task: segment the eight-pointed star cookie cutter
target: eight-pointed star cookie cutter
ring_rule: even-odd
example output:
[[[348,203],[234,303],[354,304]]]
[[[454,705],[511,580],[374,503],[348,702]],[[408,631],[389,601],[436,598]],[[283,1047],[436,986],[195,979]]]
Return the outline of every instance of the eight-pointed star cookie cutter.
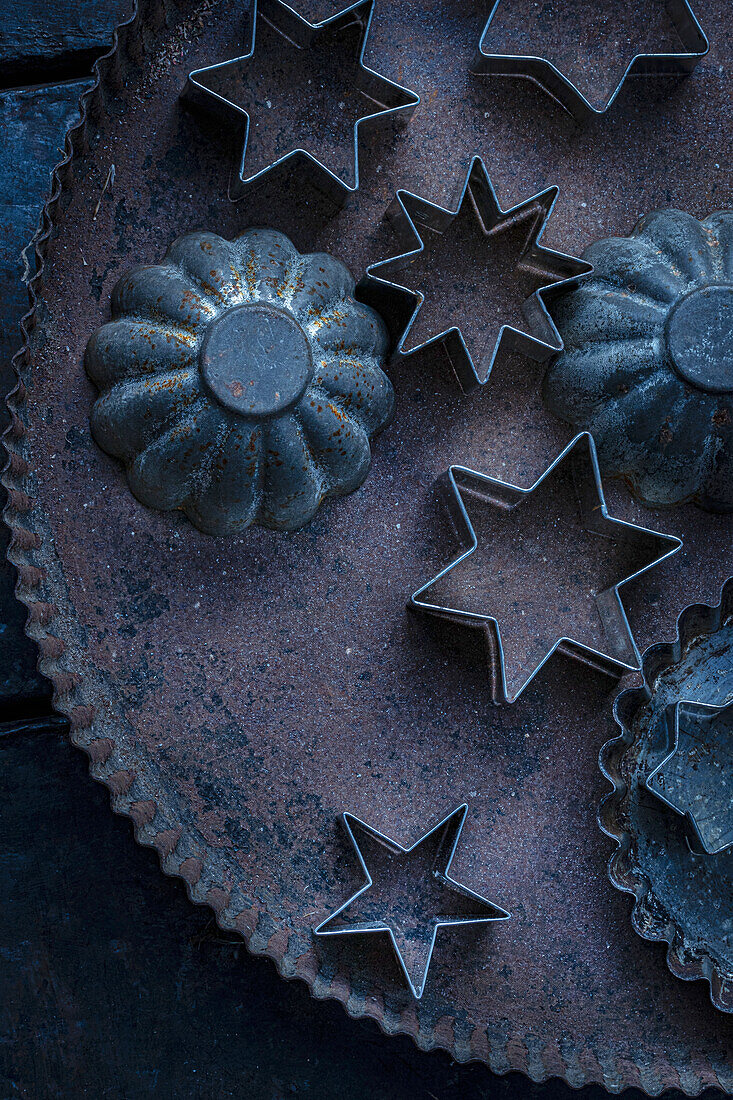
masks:
[[[729,766],[733,751],[733,701],[721,705],[685,700],[681,700],[667,708],[666,719],[671,749],[645,780],[646,788],[674,812],[685,817],[691,826],[699,846],[699,854],[714,856],[727,852],[733,847],[733,772]]]
[[[439,928],[482,925],[509,919],[511,914],[499,906],[452,878],[450,870],[468,811],[468,805],[464,802],[427,831],[409,847],[405,847],[351,813],[343,812],[341,820],[356,855],[365,880],[363,885],[345,902],[314,929],[314,935],[323,937],[362,934],[387,934],[393,950],[413,997],[417,1000],[422,998]],[[358,922],[352,925],[339,925],[339,920],[353,904],[373,887],[374,882],[357,838],[359,834],[380,846],[394,856],[408,857],[436,835],[438,842],[432,865],[432,876],[448,890],[460,896],[476,913],[457,916],[436,916],[430,923],[425,949],[415,964],[411,965],[400,946],[390,921],[375,919]],[[482,908],[487,912],[478,914]]]
[[[524,488],[461,466],[452,466],[438,481],[438,488],[459,541],[465,548],[459,556],[411,596],[407,607],[452,621],[483,629],[487,640],[491,669],[490,684],[493,701],[497,705],[514,704],[557,650],[604,674],[616,677],[641,669],[641,658],[620,595],[621,588],[669,558],[683,546],[680,539],[610,516],[606,504],[594,442],[590,433],[582,432],[574,438],[531,487]],[[478,550],[479,542],[461,493],[461,487],[474,490],[482,501],[506,513],[518,507],[542,486],[565,463],[571,463],[574,486],[582,527],[589,532],[607,538],[613,529],[616,543],[644,541],[649,548],[649,561],[613,585],[594,594],[605,643],[604,649],[568,636],[558,636],[545,655],[514,691],[508,691],[505,656],[500,623],[489,611],[479,612],[434,603],[426,596],[430,589]]]
[[[493,368],[499,356],[514,350],[541,364],[563,349],[563,343],[546,304],[577,285],[580,280],[592,272],[592,264],[541,245],[540,241],[559,194],[557,186],[551,186],[506,210],[502,209],[483,160],[477,156],[472,159],[455,209],[445,208],[401,188],[385,213],[397,233],[400,250],[394,257],[369,265],[357,288],[359,298],[377,310],[387,322],[396,360],[406,358],[434,346],[443,348],[462,391],[467,394],[490,381]],[[528,331],[502,323],[487,364],[480,374],[460,329],[452,326],[406,351],[405,345],[426,297],[421,290],[412,290],[395,280],[393,273],[409,269],[411,263],[425,252],[424,234],[428,231],[443,235],[461,212],[467,200],[471,203],[482,232],[488,238],[514,226],[523,219],[528,220],[527,238],[518,266],[548,274],[550,278],[524,301],[522,308]]]
[[[283,0],[253,0],[251,11],[251,46],[244,55],[190,71],[182,97],[186,102],[217,116],[243,132],[243,147],[238,169],[230,184],[229,195],[234,202],[286,161],[297,160],[307,169],[314,182],[336,203],[340,204],[359,189],[359,131],[394,120],[406,122],[421,100],[417,94],[380,75],[363,63],[376,0],[360,0],[316,24],[308,22]],[[233,65],[245,65],[255,58],[258,20],[264,20],[281,36],[299,50],[307,51],[318,36],[358,25],[360,33],[355,90],[374,106],[374,110],[358,118],[353,127],[354,165],[354,183],[350,183],[338,175],[306,148],[294,147],[268,165],[249,176],[245,169],[251,119],[246,110],[203,84],[205,75]]]
[[[611,108],[621,91],[628,75],[689,75],[709,50],[709,42],[688,1],[684,0],[666,0],[665,6],[683,47],[679,52],[637,53],[630,61],[615,88],[600,109],[594,106],[575,83],[562,73],[548,58],[531,55],[515,55],[484,52],[484,43],[497,10],[507,0],[496,0],[484,28],[472,68],[475,73],[524,77],[537,83],[580,123],[602,116]]]

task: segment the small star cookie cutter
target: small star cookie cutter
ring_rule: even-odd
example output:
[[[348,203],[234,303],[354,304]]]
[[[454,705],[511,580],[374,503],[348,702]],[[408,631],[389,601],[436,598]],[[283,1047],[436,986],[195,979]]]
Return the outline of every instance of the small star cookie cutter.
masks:
[[[620,595],[621,588],[675,554],[682,547],[682,540],[609,516],[592,436],[585,432],[578,434],[533,485],[526,489],[460,466],[452,466],[438,483],[459,541],[466,547],[460,556],[410,596],[409,608],[484,630],[491,664],[490,687],[495,704],[514,704],[557,650],[599,671],[617,677],[641,668],[641,660]],[[542,496],[563,475],[569,486],[560,481],[560,493],[575,492],[579,519],[578,532],[569,543],[575,548],[582,532],[610,540],[635,564],[616,583],[606,584],[608,572],[595,591],[584,577],[584,587],[577,586],[586,615],[587,638],[553,632],[551,640],[543,641],[540,634],[549,599],[561,600],[569,594],[541,588],[546,557],[540,552],[547,546],[548,537],[510,527],[523,519],[519,510]],[[487,588],[474,598],[474,588],[467,588],[464,606],[437,601],[430,592],[479,550],[479,542],[465,500],[497,508],[516,543],[510,554],[502,553],[499,569],[505,574],[515,563],[514,551],[529,550],[524,571],[520,561],[516,566],[521,583],[509,601],[518,624],[527,633],[518,635],[525,646],[517,645],[508,627],[483,602],[490,595],[492,582],[498,594],[501,584],[488,577]],[[564,578],[570,587],[581,574],[582,562],[565,563]],[[557,516],[551,510],[541,528],[557,540]],[[507,639],[512,638],[512,662],[507,661]],[[534,577],[526,572],[526,564],[534,564]],[[594,628],[600,641],[592,637]]]
[[[612,107],[629,75],[689,75],[709,50],[709,42],[690,5],[687,0],[667,0],[665,7],[683,48],[678,52],[636,53],[627,65],[616,87],[608,94],[600,107],[594,106],[577,85],[546,57],[532,55],[492,53],[484,50],[484,44],[497,11],[506,0],[496,0],[484,28],[472,68],[475,73],[529,78],[541,86],[580,123],[602,116]]]
[[[397,359],[404,359],[432,346],[442,347],[464,394],[488,383],[497,357],[512,350],[518,351],[541,363],[563,349],[563,343],[546,304],[572,287],[592,271],[592,264],[546,247],[539,243],[560,191],[555,185],[506,210],[502,209],[484,163],[480,157],[474,157],[464,181],[456,209],[446,209],[408,191],[400,190],[385,214],[396,230],[401,248],[399,255],[370,265],[358,286],[359,298],[379,311],[387,323]],[[406,345],[427,296],[422,290],[412,290],[396,278],[425,253],[427,235],[444,235],[462,212],[469,203],[488,248],[503,231],[516,229],[525,220],[527,224],[524,244],[515,269],[534,273],[542,284],[521,304],[526,327],[519,328],[506,323],[500,324],[488,361],[480,372],[460,328],[452,326],[408,349]],[[491,284],[487,282],[486,301],[490,298]]]
[[[182,98],[188,103],[219,117],[243,133],[243,147],[238,169],[230,185],[229,196],[234,202],[274,170],[289,160],[298,160],[309,170],[322,190],[339,205],[359,189],[359,139],[361,131],[393,119],[407,121],[421,100],[417,94],[380,75],[365,65],[363,60],[373,16],[375,0],[360,0],[316,25],[309,22],[282,0],[253,0],[251,22],[251,45],[247,53],[229,60],[194,70],[189,74]],[[239,104],[208,85],[209,78],[223,70],[246,66],[256,61],[256,38],[258,25],[264,20],[296,53],[309,50],[320,37],[336,35],[354,26],[359,27],[359,40],[354,91],[371,107],[353,124],[353,184],[346,180],[305,147],[295,144],[264,167],[250,173],[246,167],[252,120],[249,112]]]
[[[351,897],[313,930],[316,936],[339,936],[357,934],[387,934],[413,997],[418,1000],[422,997],[439,927],[476,926],[510,919],[510,913],[450,877],[450,871],[468,809],[465,803],[456,808],[440,822],[426,831],[414,844],[407,848],[346,811],[340,817],[357,857],[365,882]],[[376,885],[362,851],[368,847],[377,861],[380,851],[391,871],[401,863],[407,871],[421,859],[429,866],[428,874],[423,876],[423,887],[436,895],[449,894],[457,899],[455,905],[464,912],[440,915],[421,911],[418,883],[406,874],[406,888],[394,890],[390,898],[388,887],[380,909],[378,896],[375,912],[370,912],[371,890],[378,894],[380,883]],[[349,910],[355,908],[362,899],[363,919],[344,924]]]
[[[647,789],[676,813],[687,818],[705,855],[718,855],[733,848],[733,701],[720,705],[681,700],[667,710],[667,724],[670,737],[671,750],[645,780]]]

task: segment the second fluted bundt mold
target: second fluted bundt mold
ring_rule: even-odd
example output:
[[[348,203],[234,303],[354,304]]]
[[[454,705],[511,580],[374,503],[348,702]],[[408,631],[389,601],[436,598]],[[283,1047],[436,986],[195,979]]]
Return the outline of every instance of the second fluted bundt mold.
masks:
[[[659,210],[642,219],[629,237],[597,241],[582,256],[594,266],[593,275],[554,304],[553,317],[565,347],[548,369],[544,382],[544,403],[559,417],[594,436],[603,473],[622,475],[642,501],[651,505],[671,505],[690,500],[712,510],[733,510],[733,209],[713,214],[701,222],[680,210]]]
[[[251,229],[232,242],[209,232],[189,233],[174,242],[161,265],[136,268],[119,280],[112,297],[112,319],[88,341],[86,371],[101,391],[92,411],[92,434],[101,448],[124,462],[132,491],[143,504],[162,510],[181,508],[198,528],[213,535],[234,534],[254,523],[281,530],[295,530],[309,521],[324,498],[352,492],[362,484],[371,465],[370,437],[388,424],[395,404],[392,387],[382,368],[387,342],[386,330],[377,312],[353,299],[354,281],[344,264],[326,254],[300,255],[285,235],[269,229]]]

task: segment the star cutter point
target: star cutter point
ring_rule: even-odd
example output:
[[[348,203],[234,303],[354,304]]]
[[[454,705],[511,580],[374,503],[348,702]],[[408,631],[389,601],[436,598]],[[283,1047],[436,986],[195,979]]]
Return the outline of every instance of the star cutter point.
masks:
[[[342,822],[358,860],[365,882],[349,899],[315,928],[314,935],[323,936],[387,933],[393,950],[413,997],[417,1000],[422,998],[439,928],[483,925],[510,919],[510,913],[452,878],[450,870],[469,807],[464,802],[436,825],[431,827],[413,844],[407,848],[348,812],[341,814]],[[343,926],[339,923],[351,907],[374,887],[375,883],[359,842],[359,834],[363,845],[366,840],[383,847],[392,856],[414,859],[420,848],[436,841],[436,852],[432,860],[431,875],[443,890],[459,896],[468,907],[476,910],[474,914],[434,916],[423,931],[427,933],[416,959],[407,959],[403,944],[409,937],[398,928],[396,933],[396,922],[375,918]]]
[[[541,363],[563,349],[563,343],[546,303],[573,287],[594,269],[587,262],[543,246],[540,242],[559,193],[558,187],[552,186],[505,210],[500,205],[483,160],[474,156],[464,181],[456,209],[445,208],[401,188],[387,211],[387,218],[393,222],[402,250],[398,255],[369,265],[359,285],[360,297],[379,311],[386,321],[397,358],[406,358],[433,346],[442,347],[463,392],[468,393],[488,383],[498,356],[512,350],[518,351]],[[533,220],[524,247],[518,256],[515,270],[530,260],[548,281],[536,289],[523,303],[522,310],[526,326],[521,329],[507,323],[501,323],[487,364],[480,373],[460,328],[453,326],[406,350],[406,345],[427,295],[398,281],[392,276],[408,269],[413,261],[426,253],[425,239],[429,231],[443,236],[468,203],[471,207],[480,233],[485,237],[489,248],[502,231],[516,226],[522,219]]]
[[[682,547],[682,540],[610,516],[606,505],[594,443],[590,434],[583,432],[576,436],[530,488],[523,488],[461,466],[452,466],[440,481],[446,507],[465,551],[410,597],[408,608],[484,630],[488,645],[491,673],[490,682],[493,701],[499,705],[514,704],[556,651],[562,652],[601,672],[617,677],[641,668],[641,659],[620,596],[620,588],[669,558]],[[648,548],[648,561],[614,584],[593,595],[605,644],[603,648],[570,636],[558,635],[529,674],[520,678],[516,687],[510,690],[501,624],[491,613],[433,603],[428,594],[432,588],[479,550],[479,542],[461,492],[472,484],[477,487],[483,502],[507,513],[529,499],[566,464],[570,464],[581,525],[586,532],[607,537],[613,530],[616,544]]]
[[[630,60],[615,87],[600,107],[594,106],[578,86],[547,58],[538,55],[493,53],[484,50],[484,44],[497,11],[505,0],[496,0],[483,30],[472,68],[475,73],[524,77],[532,80],[543,88],[580,124],[603,115],[613,106],[629,75],[689,75],[709,50],[709,42],[688,1],[684,0],[672,0],[665,6],[684,49],[678,52],[637,53]]]
[[[247,52],[237,57],[193,70],[189,73],[182,97],[184,101],[219,117],[243,132],[243,147],[237,174],[233,176],[229,191],[232,201],[238,200],[273,171],[288,162],[302,161],[335,203],[340,204],[359,189],[359,139],[361,130],[397,117],[406,122],[420,102],[419,95],[381,75],[364,64],[364,55],[367,45],[376,0],[360,0],[318,23],[310,23],[282,0],[253,0],[251,19],[251,45]],[[356,70],[357,74],[356,90],[375,107],[358,118],[353,124],[353,183],[349,182],[308,149],[297,144],[265,166],[250,174],[245,170],[252,120],[249,110],[204,84],[206,75],[236,66],[245,66],[256,63],[257,27],[262,19],[295,50],[306,51],[320,35],[344,29],[355,24],[360,28]]]
[[[716,855],[729,851],[733,845],[733,701],[720,705],[681,700],[667,709],[667,726],[670,736],[671,749],[644,782],[648,790],[677,814],[687,819],[701,848],[701,854]]]

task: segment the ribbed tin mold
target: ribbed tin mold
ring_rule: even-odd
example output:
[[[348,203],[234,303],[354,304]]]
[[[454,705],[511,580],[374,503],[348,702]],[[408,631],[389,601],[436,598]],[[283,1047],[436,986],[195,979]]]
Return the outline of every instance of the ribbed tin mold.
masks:
[[[542,391],[546,405],[558,417],[593,433],[603,473],[623,477],[641,501],[650,505],[675,505],[689,500],[716,512],[733,510],[733,209],[712,214],[702,222],[684,212],[671,209],[652,212],[639,222],[628,238],[613,238],[597,242],[585,250],[584,257],[595,269],[589,278],[554,303],[553,316],[565,346],[547,370]]]
[[[366,478],[371,460],[369,437],[389,423],[394,407],[393,389],[382,369],[387,343],[386,329],[375,311],[353,299],[354,281],[344,264],[327,254],[300,255],[285,235],[270,229],[249,229],[232,243],[213,233],[190,233],[175,241],[162,264],[133,269],[118,282],[112,297],[112,320],[96,332],[87,345],[86,370],[102,393],[92,409],[92,431],[99,446],[124,462],[131,490],[144,505],[163,510],[182,509],[195,525],[211,535],[231,535],[255,523],[283,531],[299,529],[311,519],[324,498],[352,493]]]

